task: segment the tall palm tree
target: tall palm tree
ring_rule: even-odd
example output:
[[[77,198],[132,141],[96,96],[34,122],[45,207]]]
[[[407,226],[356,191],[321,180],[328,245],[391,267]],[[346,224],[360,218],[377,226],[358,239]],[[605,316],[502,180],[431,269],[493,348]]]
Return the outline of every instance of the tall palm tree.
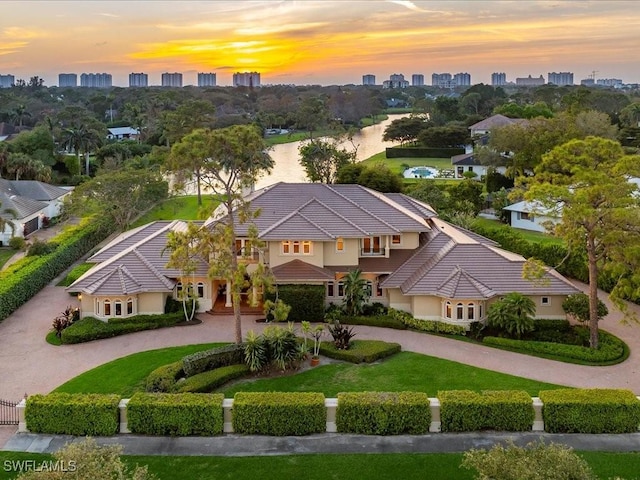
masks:
[[[12,117],[15,125],[22,127],[24,122],[25,118],[30,118],[32,114],[28,112],[24,104],[20,104],[12,111]]]
[[[81,173],[82,169],[80,157],[82,153],[85,157],[85,171],[86,175],[89,175],[89,155],[92,150],[99,146],[102,140],[97,131],[84,124],[67,128],[64,131],[63,145],[67,148],[71,149],[75,154],[77,159],[79,171]]]
[[[360,269],[356,269],[349,272],[342,280],[344,284],[344,291],[343,304],[347,315],[358,315],[362,313],[363,308],[369,297],[369,294],[366,288],[367,286],[367,281],[362,277],[362,273]]]
[[[17,213],[12,209],[6,208],[8,209],[2,209],[2,204],[0,201],[0,233],[4,233],[4,232],[8,226],[11,231],[11,236],[13,236],[15,232],[16,224],[10,219],[14,219],[17,217]]]

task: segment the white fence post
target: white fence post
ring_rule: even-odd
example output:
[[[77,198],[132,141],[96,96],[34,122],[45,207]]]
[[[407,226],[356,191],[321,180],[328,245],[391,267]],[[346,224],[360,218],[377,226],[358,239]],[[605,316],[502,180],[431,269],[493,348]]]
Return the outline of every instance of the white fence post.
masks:
[[[430,402],[431,420],[429,431],[431,433],[437,433],[441,432],[441,425],[440,408],[441,406],[438,398],[429,398]]]
[[[337,432],[336,417],[336,412],[338,404],[338,398],[325,398],[325,406],[327,411],[326,416],[326,433],[333,433]]]
[[[223,409],[223,422],[224,420],[223,431],[225,433],[233,433],[232,412],[234,399],[230,398],[230,399],[225,398],[222,403]]]
[[[543,403],[539,397],[532,397],[532,401],[535,415],[534,420],[532,427],[532,431],[544,431],[544,424],[542,412]]]
[[[18,414],[18,428],[17,433],[29,433],[29,430],[27,429],[25,413],[26,407],[26,398],[23,398],[16,406]]]
[[[121,399],[118,406],[119,412],[119,418],[120,424],[119,433],[123,434],[127,433],[131,433],[128,427],[127,406],[129,402],[129,399]]]

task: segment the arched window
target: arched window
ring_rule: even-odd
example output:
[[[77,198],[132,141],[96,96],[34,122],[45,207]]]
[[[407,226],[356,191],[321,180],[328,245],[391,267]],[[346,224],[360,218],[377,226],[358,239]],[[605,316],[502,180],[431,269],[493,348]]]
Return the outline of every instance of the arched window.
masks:
[[[458,303],[457,305],[456,312],[456,319],[459,320],[463,320],[464,318],[464,307],[462,303]]]
[[[475,307],[474,303],[469,303],[467,306],[467,319],[471,321],[474,321],[475,319]]]
[[[133,298],[129,297],[127,300],[127,315],[132,315],[134,312]]]
[[[115,316],[122,316],[122,303],[120,299],[118,299],[114,301],[114,304]]]
[[[105,299],[104,302],[104,315],[106,316],[110,316],[111,314],[111,302],[109,299]]]
[[[477,319],[481,320],[483,317],[483,304],[481,303],[479,303],[479,318]]]
[[[338,283],[338,297],[344,297],[344,282],[340,281]]]
[[[447,301],[445,304],[445,317],[449,319],[452,317],[452,307],[451,302]]]
[[[182,282],[178,282],[176,285],[176,291],[175,295],[177,299],[181,299],[183,290],[183,286]]]
[[[205,286],[203,282],[198,282],[197,285],[197,296],[200,298],[204,298],[205,294]]]
[[[367,280],[365,285],[364,288],[366,293],[368,297],[371,297],[373,292],[373,285],[372,281],[368,280]]]

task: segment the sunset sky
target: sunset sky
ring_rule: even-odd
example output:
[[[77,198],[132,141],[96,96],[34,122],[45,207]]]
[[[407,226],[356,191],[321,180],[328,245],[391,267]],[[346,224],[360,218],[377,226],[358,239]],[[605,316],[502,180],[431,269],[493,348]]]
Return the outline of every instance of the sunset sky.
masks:
[[[218,85],[230,85],[234,71],[259,71],[264,84],[361,84],[363,74],[374,74],[379,85],[393,73],[403,73],[410,82],[412,73],[422,73],[428,85],[434,72],[470,72],[472,83],[490,83],[491,72],[506,71],[509,82],[520,76],[547,76],[547,72],[572,71],[575,83],[596,71],[596,78],[619,78],[628,83],[640,83],[640,10],[634,0],[566,1],[384,1],[315,1],[311,0],[227,1],[0,1],[0,74],[12,74],[21,79],[39,74],[48,86],[58,84],[58,73],[112,73],[114,85],[127,86],[129,72],[147,72],[150,85],[159,85],[161,72],[183,72],[183,84],[195,84],[197,72],[216,72]]]

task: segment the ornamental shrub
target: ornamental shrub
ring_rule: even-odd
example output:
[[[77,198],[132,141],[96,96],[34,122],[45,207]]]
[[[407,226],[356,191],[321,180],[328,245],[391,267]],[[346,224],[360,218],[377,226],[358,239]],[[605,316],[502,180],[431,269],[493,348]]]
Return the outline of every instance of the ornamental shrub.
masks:
[[[525,391],[484,391],[480,393],[467,390],[458,390],[456,391],[442,391],[437,394],[441,404],[441,431],[446,432],[479,431],[484,430],[513,431],[531,431],[534,419],[534,411],[531,397]]]
[[[239,364],[244,362],[244,346],[241,344],[232,344],[207,350],[188,355],[183,358],[184,371],[187,377],[224,366]]]
[[[259,435],[286,436],[291,435],[298,436],[326,432],[326,415],[325,398],[322,393],[300,392],[239,392],[235,394],[232,415],[233,428],[236,433]]]
[[[389,313],[392,317],[401,321],[406,327],[425,332],[452,335],[466,335],[466,331],[465,327],[458,325],[454,325],[439,321],[429,320],[424,320],[416,319],[410,314],[401,310],[389,309]]]
[[[145,384],[145,390],[148,392],[170,392],[174,387],[178,379],[184,377],[183,362],[182,360],[162,366],[154,370],[147,376]]]
[[[375,435],[423,434],[428,432],[431,421],[430,402],[427,394],[416,392],[358,392],[354,393],[339,393],[336,414],[336,421],[337,431],[341,433],[349,433]]]
[[[640,402],[631,390],[617,389],[559,389],[555,390],[540,391],[539,396],[543,403],[543,418],[546,431],[552,433],[630,433],[637,432],[640,424]]]
[[[53,393],[46,395],[37,394],[27,398],[25,414],[28,431],[35,433],[59,434],[89,436],[107,436],[114,435],[119,430],[119,414],[118,407],[120,399],[119,395],[105,394],[84,394]]]
[[[325,306],[325,287],[322,285],[277,284],[277,293],[269,293],[266,298],[273,301],[278,299],[291,307],[288,317],[289,321],[299,322],[303,321],[318,322],[322,322],[324,318]]]
[[[208,436],[221,434],[223,430],[223,413],[222,402],[225,397],[221,394],[206,394],[184,393],[178,394],[156,393],[146,393],[138,392],[132,396],[127,406],[127,415],[128,427],[133,434],[181,436],[193,435]]]
[[[243,377],[249,373],[249,368],[243,364],[238,364],[221,367],[189,377],[183,381],[176,383],[173,388],[174,392],[181,392],[206,393],[211,392],[217,388],[232,380]]]
[[[347,350],[338,349],[333,342],[322,342],[320,346],[320,354],[333,359],[345,361],[353,363],[371,363],[390,356],[400,352],[402,348],[400,344],[374,340],[356,340],[351,343],[351,347]]]

